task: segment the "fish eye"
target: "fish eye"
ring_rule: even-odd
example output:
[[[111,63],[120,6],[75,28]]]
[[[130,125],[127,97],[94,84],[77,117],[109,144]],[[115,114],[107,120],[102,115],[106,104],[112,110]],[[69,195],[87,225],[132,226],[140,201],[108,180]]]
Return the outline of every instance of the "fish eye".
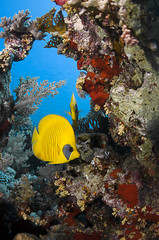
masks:
[[[71,152],[73,152],[73,147],[71,145],[69,148],[70,153]]]
[[[73,147],[69,144],[65,144],[67,145],[64,145],[63,150],[62,148],[63,153],[67,160],[69,160],[70,156],[73,151]]]

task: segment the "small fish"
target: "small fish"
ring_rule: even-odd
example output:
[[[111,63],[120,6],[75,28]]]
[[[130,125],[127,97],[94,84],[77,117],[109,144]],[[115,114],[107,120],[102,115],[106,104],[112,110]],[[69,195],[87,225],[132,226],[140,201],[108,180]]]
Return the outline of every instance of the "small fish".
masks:
[[[66,163],[70,161],[79,157],[80,155],[76,147],[74,130],[68,120],[61,116],[52,114],[48,115],[41,119],[38,125],[38,132],[36,128],[34,128],[32,139],[32,149],[35,156],[40,159],[44,161],[48,161],[51,164],[59,164]]]
[[[76,130],[78,125],[78,115],[80,111],[78,111],[78,109],[77,102],[75,98],[74,93],[72,93],[72,95],[70,105],[70,112],[67,113],[71,116],[72,120],[72,123],[74,124],[72,124],[74,129]]]

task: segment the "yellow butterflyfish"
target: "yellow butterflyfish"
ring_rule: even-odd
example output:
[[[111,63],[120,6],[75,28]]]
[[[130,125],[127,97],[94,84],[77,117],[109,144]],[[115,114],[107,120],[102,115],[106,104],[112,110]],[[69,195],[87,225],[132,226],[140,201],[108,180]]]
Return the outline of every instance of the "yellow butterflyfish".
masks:
[[[75,136],[74,131],[71,125],[68,120],[63,117],[58,115],[50,114],[41,119],[38,125],[38,132],[36,128],[34,128],[32,139],[32,149],[35,156],[41,160],[46,161],[47,161],[51,164],[59,164],[66,163],[70,161],[79,157],[80,155],[76,147]]]

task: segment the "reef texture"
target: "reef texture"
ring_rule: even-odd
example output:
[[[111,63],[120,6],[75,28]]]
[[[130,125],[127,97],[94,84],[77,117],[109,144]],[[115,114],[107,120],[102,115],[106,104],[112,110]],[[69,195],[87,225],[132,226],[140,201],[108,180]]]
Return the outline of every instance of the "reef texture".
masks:
[[[32,47],[35,40],[42,40],[46,35],[45,30],[38,30],[37,25],[37,21],[30,20],[29,11],[28,10],[24,11],[19,11],[19,13],[14,15],[13,19],[4,17],[1,20],[0,26],[4,31],[0,31],[0,37],[5,39],[4,43],[5,47],[0,53],[0,119],[0,152],[3,147],[3,142],[4,142],[9,130],[12,125],[17,128],[23,125],[29,124],[30,114],[33,114],[37,109],[43,98],[49,95],[54,96],[58,93],[57,89],[64,85],[65,81],[61,81],[58,83],[48,83],[48,80],[45,80],[39,84],[36,77],[23,79],[23,77],[20,77],[19,84],[14,91],[16,94],[16,99],[14,100],[10,92],[11,72],[12,63],[15,61],[17,62],[23,60],[28,55],[30,50]]]
[[[5,39],[4,43],[5,47],[0,53],[0,114],[0,140],[2,139],[10,125],[11,120],[14,110],[13,111],[14,103],[13,98],[10,92],[11,73],[11,69],[13,61],[17,62],[23,60],[27,55],[32,47],[33,43],[35,39],[42,40],[45,35],[44,31],[39,31],[35,26],[35,21],[30,21],[29,12],[28,10],[24,11],[19,11],[19,13],[14,15],[13,19],[5,17],[1,18],[0,26],[4,31],[0,31],[0,37]]]
[[[63,8],[55,15],[54,8],[34,22],[29,22],[28,11],[19,13],[12,19],[2,19],[1,26],[5,29],[1,36],[5,38],[6,48],[1,52],[0,79],[1,122],[0,131],[9,137],[1,137],[0,172],[0,232],[4,235],[4,239],[24,239],[47,240],[51,239],[92,240],[159,240],[159,132],[158,128],[159,118],[159,111],[158,107],[159,97],[159,7],[158,1],[152,0],[55,0],[56,4]],[[16,111],[20,113],[21,106],[25,108],[27,116],[36,110],[36,104],[40,103],[43,90],[36,83],[37,79],[21,78],[20,84],[15,90],[17,98],[14,102],[9,90],[10,80],[10,71],[12,62],[22,60],[28,52],[34,40],[42,38],[47,31],[51,36],[45,47],[50,48],[56,46],[58,53],[77,60],[77,68],[81,71],[76,86],[80,97],[88,93],[91,99],[91,112],[85,117],[80,119],[77,131],[77,147],[81,157],[65,165],[47,165],[37,160],[31,153],[31,143],[32,125],[28,125],[15,131],[11,130],[8,135],[6,130],[12,122],[12,113],[16,118]],[[56,89],[64,83],[50,85],[43,95],[56,94]],[[33,109],[29,108],[23,92],[32,94]],[[62,13],[63,9],[68,14],[65,18]],[[29,44],[21,45],[25,38]],[[49,84],[44,81],[43,86]],[[27,117],[21,115],[21,119]]]
[[[138,160],[147,173],[158,178],[159,174],[158,157],[159,151],[158,147],[159,137],[158,125],[159,119],[158,103],[159,99],[159,90],[158,57],[159,35],[158,31],[159,25],[158,4],[154,1],[107,0],[99,1],[90,0],[86,1],[77,0],[75,1],[70,0],[65,3],[65,1],[59,1],[68,14],[61,23],[61,29],[68,28],[64,33],[59,30],[52,32],[52,37],[45,47],[57,47],[59,53],[74,58],[77,62],[77,67],[81,72],[76,84],[79,94],[84,92],[90,95],[96,109],[101,109],[105,111],[108,116],[110,123],[110,132],[115,142],[122,146],[130,146],[133,157]]]

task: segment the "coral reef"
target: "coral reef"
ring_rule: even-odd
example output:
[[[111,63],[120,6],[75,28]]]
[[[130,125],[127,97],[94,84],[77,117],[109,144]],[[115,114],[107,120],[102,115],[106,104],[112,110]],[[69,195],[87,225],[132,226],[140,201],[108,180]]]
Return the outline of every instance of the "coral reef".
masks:
[[[11,72],[11,69],[13,61],[17,62],[23,60],[27,55],[32,47],[34,40],[42,40],[46,34],[42,31],[38,30],[35,25],[36,21],[31,21],[29,15],[29,10],[24,11],[19,11],[19,13],[14,15],[13,19],[4,17],[1,18],[0,26],[4,31],[0,32],[0,37],[5,39],[4,43],[5,47],[0,53],[0,109],[1,113],[0,118],[0,140],[4,140],[6,133],[10,126],[10,119],[12,118],[13,110],[14,103],[13,98],[10,92]]]
[[[1,20],[0,27],[4,29],[4,31],[0,32],[0,38],[4,38],[5,40],[5,48],[1,53],[1,62],[0,66],[1,72],[5,72],[12,67],[11,66],[11,65],[13,61],[19,61],[24,59],[28,53],[32,46],[35,39],[40,40],[42,40],[45,35],[44,32],[38,30],[35,26],[35,21],[30,21],[29,12],[27,9],[24,13],[24,11],[19,11],[19,13],[13,16],[13,20],[10,18],[2,17]]]
[[[158,44],[159,38],[157,29],[159,20],[155,1],[144,1],[143,4],[139,1],[122,0],[104,1],[72,1],[70,0],[61,5],[67,13],[67,17],[63,18],[66,25],[66,32],[62,34],[58,33],[56,36],[60,35],[61,39],[56,45],[59,54],[63,54],[67,57],[73,57],[77,62],[77,68],[82,71],[77,81],[76,87],[82,95],[84,91],[89,94],[97,109],[105,110],[110,122],[110,131],[114,141],[119,144],[131,147],[132,153],[149,174],[149,167],[152,174],[158,177],[158,125],[158,111],[155,104],[158,100]]]
[[[27,239],[46,240],[52,239],[93,240],[157,240],[159,236],[159,150],[158,146],[159,140],[158,124],[159,120],[158,102],[159,90],[158,82],[159,78],[158,68],[159,25],[158,2],[154,0],[101,0],[55,0],[56,4],[62,7],[55,17],[55,7],[36,21],[29,21],[29,12],[20,12],[11,19],[3,18],[0,26],[4,27],[4,32],[0,36],[5,38],[6,48],[0,53],[0,108],[2,113],[0,117],[1,150],[0,159],[0,232],[9,240]],[[77,148],[80,153],[80,158],[61,166],[50,166],[40,162],[31,153],[30,134],[27,134],[27,130],[22,128],[8,134],[9,129],[14,122],[13,115],[15,115],[15,122],[22,121],[23,126],[30,114],[35,111],[42,98],[50,94],[54,96],[57,92],[56,88],[60,87],[63,83],[52,83],[49,87],[46,80],[39,86],[36,78],[20,79],[20,85],[15,89],[16,97],[15,101],[9,92],[11,62],[24,59],[32,46],[34,40],[43,38],[46,31],[51,37],[45,47],[49,48],[56,47],[58,53],[72,58],[77,61],[77,68],[81,71],[76,84],[79,95],[83,97],[87,94],[91,97],[91,109],[87,116],[79,119],[76,141]],[[63,9],[68,14],[65,18],[62,13]],[[7,139],[3,134],[8,135]],[[32,128],[31,124],[27,127]]]
[[[78,127],[76,132],[77,134],[86,133],[107,133],[109,132],[108,127],[108,119],[104,112],[99,108],[99,109],[96,109],[96,104],[95,107],[93,103],[91,103],[90,106],[90,110],[88,114],[84,117],[79,118],[78,123]]]
[[[38,105],[42,102],[42,99],[49,96],[50,95],[54,98],[58,93],[57,89],[61,87],[65,84],[65,80],[62,80],[57,83],[54,82],[50,83],[46,80],[45,80],[39,84],[38,81],[38,77],[32,77],[34,78],[27,77],[25,80],[22,76],[19,80],[19,85],[13,90],[16,94],[15,104],[13,110],[14,108],[14,114],[15,118],[13,122],[14,126],[19,126],[24,125],[27,121],[30,115],[31,114],[32,114],[38,109]]]
[[[26,132],[22,131],[17,133],[16,131],[12,130],[9,132],[7,144],[5,148],[3,150],[2,155],[3,163],[4,161],[6,166],[6,162],[7,160],[7,165],[10,166],[17,171],[18,171],[23,168],[28,166],[27,161],[32,154],[32,153],[31,149],[26,149],[27,143],[27,137]],[[30,135],[31,137],[31,131],[29,135],[28,133],[28,137]],[[4,167],[2,163],[2,167],[4,170]]]
[[[141,237],[146,236],[148,232],[151,232],[151,239],[157,239],[158,233],[158,225],[159,215],[157,210],[158,208],[158,194],[155,189],[152,190],[145,188],[148,183],[146,179],[142,177],[142,172],[137,161],[131,162],[128,163],[128,157],[119,155],[120,154],[114,152],[111,146],[106,145],[102,145],[97,148],[96,145],[92,146],[92,140],[87,141],[87,145],[84,143],[85,139],[79,135],[81,148],[79,148],[81,155],[80,163],[67,165],[67,170],[60,174],[56,174],[54,178],[54,183],[57,188],[56,192],[63,200],[64,196],[68,201],[71,201],[74,207],[78,206],[82,212],[86,213],[86,218],[92,225],[92,230],[100,232],[101,239],[145,239]],[[93,151],[89,158],[86,153],[89,152],[91,147]],[[155,230],[154,234],[150,231],[155,225]],[[153,179],[148,179],[152,182],[149,184],[154,186]],[[84,151],[83,143],[87,147],[87,151]],[[111,232],[110,229],[110,221],[114,223],[111,226]],[[143,181],[145,181],[146,186],[143,185]],[[66,212],[66,208],[63,204],[63,207]],[[79,144],[79,140],[77,140],[77,144]]]

